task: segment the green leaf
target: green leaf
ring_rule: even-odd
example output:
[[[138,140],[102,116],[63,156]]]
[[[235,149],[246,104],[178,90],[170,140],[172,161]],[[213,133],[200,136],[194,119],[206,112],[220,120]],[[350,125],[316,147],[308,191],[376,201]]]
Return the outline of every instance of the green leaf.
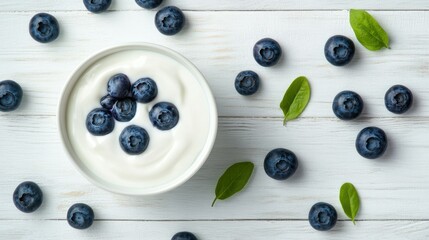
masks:
[[[356,36],[358,40],[363,46],[369,50],[374,51],[379,50],[382,48],[389,48],[389,39],[387,34],[385,31],[371,15],[367,12],[363,10],[359,10],[351,9],[350,12],[350,23]]]
[[[215,192],[216,196],[212,204],[212,208],[218,199],[222,200],[226,199],[230,197],[236,193],[242,190],[246,185],[253,172],[254,164],[250,162],[240,162],[234,164],[228,168],[222,176],[218,180]]]
[[[341,186],[340,190],[340,194],[339,196],[342,207],[345,213],[352,221],[355,225],[355,218],[359,210],[360,204],[359,196],[357,191],[353,184],[349,183],[345,183]]]
[[[303,112],[309,101],[311,92],[309,83],[306,77],[300,76],[294,80],[285,93],[283,98],[280,104],[280,108],[282,109],[284,116],[284,120],[283,124],[286,125],[286,122],[297,118]]]

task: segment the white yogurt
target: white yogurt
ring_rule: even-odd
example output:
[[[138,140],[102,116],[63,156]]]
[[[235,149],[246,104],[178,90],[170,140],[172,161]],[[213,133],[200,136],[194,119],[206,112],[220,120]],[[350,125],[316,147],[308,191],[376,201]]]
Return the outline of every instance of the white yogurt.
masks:
[[[206,144],[210,125],[209,112],[209,103],[200,84],[190,70],[175,60],[159,53],[143,50],[128,50],[111,54],[99,60],[88,68],[75,85],[69,97],[67,109],[66,127],[71,144],[84,167],[101,180],[117,186],[145,188],[149,188],[165,184],[177,178],[192,165]],[[85,125],[87,114],[95,108],[100,107],[99,101],[101,97],[107,94],[107,80],[116,73],[125,73],[130,79],[131,83],[143,77],[150,77],[155,81],[158,87],[158,96],[148,104],[137,103],[137,111],[135,117],[129,122],[121,122],[115,121],[115,127],[112,133],[105,136],[94,136],[89,133]],[[129,155],[122,150],[119,143],[119,136],[123,129],[132,124],[145,128],[151,138],[148,147],[141,155]],[[157,129],[151,124],[148,114],[153,105],[162,101],[172,102],[177,108],[180,116],[178,124],[172,130],[162,131]]]

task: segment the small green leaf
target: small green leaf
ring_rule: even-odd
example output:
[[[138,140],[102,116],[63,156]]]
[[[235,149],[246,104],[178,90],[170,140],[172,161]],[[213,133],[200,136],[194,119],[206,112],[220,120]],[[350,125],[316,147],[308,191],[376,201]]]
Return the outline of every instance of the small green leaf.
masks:
[[[285,93],[283,98],[280,104],[280,108],[282,109],[284,116],[284,120],[283,124],[286,125],[286,122],[297,118],[303,112],[309,101],[311,92],[309,83],[306,77],[300,76],[294,80]]]
[[[359,10],[351,9],[350,12],[350,23],[356,36],[358,40],[363,46],[369,50],[374,51],[379,50],[382,48],[389,48],[389,39],[387,34],[385,31],[371,15],[367,12],[363,10]]]
[[[355,218],[359,210],[360,204],[359,196],[357,191],[353,184],[349,183],[345,183],[341,186],[340,190],[340,194],[339,196],[342,207],[345,213],[352,221],[355,225]]]
[[[215,191],[216,196],[212,204],[212,208],[218,199],[222,200],[226,199],[230,197],[236,193],[242,190],[246,185],[253,172],[254,164],[250,162],[240,162],[234,164],[227,169],[223,175],[219,179]]]

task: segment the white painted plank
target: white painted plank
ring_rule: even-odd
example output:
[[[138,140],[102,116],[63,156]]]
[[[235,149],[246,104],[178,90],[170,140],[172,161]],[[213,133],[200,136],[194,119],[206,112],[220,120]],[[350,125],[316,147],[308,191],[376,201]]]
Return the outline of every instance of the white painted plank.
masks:
[[[429,9],[429,3],[424,0],[415,0],[411,1],[401,0],[391,0],[387,1],[379,0],[356,0],[352,1],[330,0],[308,0],[304,1],[298,0],[263,0],[240,0],[236,1],[224,0],[207,0],[203,1],[183,0],[179,1],[169,0],[164,0],[164,5],[176,5],[182,9],[191,10],[236,10],[240,11],[247,10],[291,10],[338,9],[363,8],[364,9],[392,9],[403,10],[412,9],[425,10]],[[87,11],[81,0],[40,0],[36,1],[21,2],[13,1],[0,1],[0,11],[50,11],[55,10],[78,11]],[[113,0],[109,10],[143,10],[132,0]]]
[[[421,240],[429,238],[429,222],[406,221],[386,222],[358,222],[356,226],[348,222],[338,222],[334,229],[328,232],[318,232],[312,229],[307,221],[246,221],[242,222],[234,221],[217,221],[165,222],[136,222],[98,221],[89,229],[81,231],[70,228],[66,221],[10,221],[0,221],[2,225],[0,232],[2,239],[116,239],[140,239],[153,240],[170,239],[177,232],[186,230],[194,233],[200,240],[241,240],[245,239],[260,240],[272,239],[321,240],[332,240],[357,239],[375,240],[380,239]]]
[[[370,117],[392,117],[393,115],[385,109],[383,101],[384,93],[391,85],[400,83],[408,86],[415,94],[415,109],[402,116],[429,116],[429,102],[423,100],[429,95],[429,86],[427,80],[429,61],[429,34],[427,30],[429,23],[429,12],[373,12],[390,35],[392,42],[392,50],[384,50],[377,52],[371,52],[363,48],[357,41],[349,25],[347,11],[334,12],[186,12],[188,24],[179,36],[169,37],[161,35],[155,28],[153,22],[154,12],[139,11],[135,12],[113,12],[103,15],[94,15],[81,12],[61,12],[55,13],[62,27],[61,37],[55,43],[43,45],[32,40],[28,33],[28,22],[33,13],[1,13],[0,27],[5,34],[0,34],[0,79],[13,79],[21,83],[27,96],[21,109],[8,115],[54,115],[60,90],[73,70],[90,55],[106,47],[129,42],[143,41],[161,44],[177,50],[196,64],[206,76],[213,90],[221,116],[241,116],[282,117],[278,105],[286,88],[295,77],[302,75],[308,76],[313,90],[311,102],[302,117],[334,117],[331,108],[331,101],[339,91],[347,89],[356,91],[361,94],[366,104],[363,116]],[[334,34],[343,34],[352,38],[358,48],[354,61],[348,67],[334,67],[325,60],[322,50],[327,39]],[[264,68],[257,65],[252,56],[252,46],[260,38],[269,36],[277,39],[283,48],[285,56],[278,66],[271,68]],[[259,93],[251,97],[243,97],[237,94],[233,86],[233,82],[237,73],[246,69],[251,69],[259,73],[262,79],[262,85]]]
[[[177,189],[162,195],[147,197],[129,197],[112,194],[97,188],[85,180],[74,168],[64,153],[59,142],[54,117],[10,118],[0,117],[0,150],[1,154],[0,169],[0,205],[1,219],[60,219],[64,217],[69,206],[76,202],[85,202],[94,207],[99,219],[128,219],[151,220],[206,219],[306,219],[311,205],[319,201],[331,202],[336,208],[341,219],[346,219],[338,200],[338,192],[341,184],[347,181],[353,182],[361,194],[362,208],[357,219],[426,219],[429,207],[426,203],[429,192],[429,177],[427,173],[427,152],[429,144],[425,139],[429,136],[429,119],[401,119],[387,118],[345,122],[329,119],[302,119],[290,123],[286,128],[282,126],[281,119],[259,119],[225,118],[221,119],[217,142],[214,150],[209,159],[200,171],[189,181]],[[209,207],[214,197],[214,189],[218,178],[231,163],[248,159],[256,164],[255,173],[246,189],[242,192],[228,200],[218,202],[213,208]],[[285,182],[275,181],[266,176],[262,166],[265,155],[272,149],[279,147],[287,148],[295,152],[301,164],[295,176]],[[358,155],[354,146],[354,140],[361,128],[373,125],[381,127],[386,131],[389,141],[389,147],[385,156],[378,160],[367,160]],[[33,214],[23,214],[14,208],[11,197],[14,189],[23,180],[32,180],[40,184],[45,194],[45,201],[40,210]]]

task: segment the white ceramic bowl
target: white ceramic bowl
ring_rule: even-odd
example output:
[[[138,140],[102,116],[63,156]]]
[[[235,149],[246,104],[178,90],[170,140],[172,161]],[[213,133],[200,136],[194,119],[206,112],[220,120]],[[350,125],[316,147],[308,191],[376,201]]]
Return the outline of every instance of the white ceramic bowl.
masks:
[[[91,182],[97,186],[109,191],[116,193],[130,195],[149,195],[161,193],[172,189],[182,184],[192,177],[201,167],[208,157],[214,144],[217,132],[217,122],[218,118],[215,101],[206,80],[196,67],[188,60],[178,53],[168,48],[157,45],[144,43],[117,46],[106,49],[92,56],[85,61],[74,71],[63,90],[58,107],[58,123],[60,136],[66,151],[74,164],[80,172],[83,175]],[[68,128],[67,127],[68,112],[67,110],[69,98],[76,84],[84,73],[88,69],[106,56],[128,50],[140,50],[152,52],[165,56],[175,61],[188,70],[199,83],[206,99],[201,99],[207,101],[208,107],[209,131],[205,143],[198,156],[186,170],[182,172],[175,178],[158,186],[144,187],[129,186],[118,185],[113,182],[99,176],[86,166],[86,163],[79,158],[71,142]]]

